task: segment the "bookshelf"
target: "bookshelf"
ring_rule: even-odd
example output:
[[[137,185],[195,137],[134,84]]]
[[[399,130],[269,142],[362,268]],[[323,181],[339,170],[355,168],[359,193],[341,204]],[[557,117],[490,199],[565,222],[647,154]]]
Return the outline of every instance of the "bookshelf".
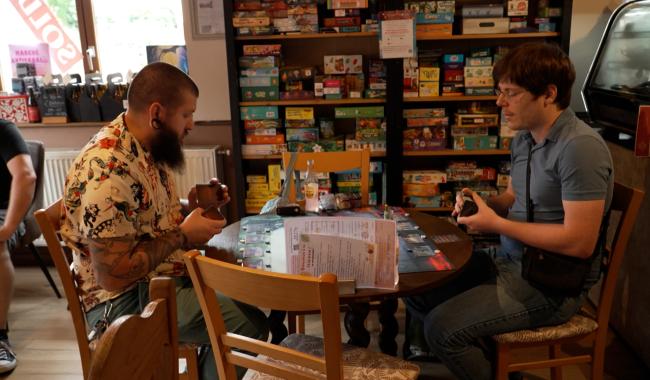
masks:
[[[316,33],[237,36],[232,21],[234,0],[224,0],[229,80],[230,102],[233,130],[233,160],[238,179],[233,192],[237,198],[238,217],[246,215],[244,201],[246,190],[245,176],[250,173],[263,172],[263,168],[270,163],[279,163],[281,155],[243,155],[241,145],[244,138],[243,122],[240,118],[240,107],[259,106],[278,106],[282,116],[284,107],[290,106],[305,107],[314,107],[315,114],[322,115],[332,111],[336,106],[384,106],[387,127],[386,136],[386,152],[372,154],[373,158],[384,162],[385,196],[390,205],[402,205],[402,174],[403,170],[436,169],[444,167],[448,161],[473,160],[490,164],[509,160],[510,150],[499,149],[467,150],[403,151],[403,130],[407,127],[403,114],[403,109],[443,107],[450,110],[447,116],[452,116],[457,109],[471,103],[494,104],[497,96],[452,96],[402,97],[403,67],[401,59],[385,60],[387,85],[385,99],[368,99],[364,98],[328,100],[322,99],[242,101],[240,88],[238,84],[239,76],[238,60],[244,45],[278,44],[282,45],[283,66],[319,66],[323,68],[323,55],[344,55],[361,54],[367,69],[366,59],[379,57],[378,36],[376,32],[336,33]],[[488,0],[456,0],[456,12],[452,36],[417,32],[416,37],[418,50],[440,49],[446,53],[468,52],[475,47],[515,46],[528,41],[554,41],[568,52],[570,37],[572,1],[550,0],[553,7],[561,7],[563,17],[556,19],[556,31],[497,34],[460,34],[461,11],[462,5],[496,3]],[[369,0],[379,10],[403,9],[404,0],[393,0],[389,1]],[[533,27],[538,4],[538,0],[530,0],[529,5],[528,25]],[[415,208],[414,210],[436,213],[451,212],[450,207]],[[326,9],[321,3],[318,9],[320,23],[325,16],[320,12]]]

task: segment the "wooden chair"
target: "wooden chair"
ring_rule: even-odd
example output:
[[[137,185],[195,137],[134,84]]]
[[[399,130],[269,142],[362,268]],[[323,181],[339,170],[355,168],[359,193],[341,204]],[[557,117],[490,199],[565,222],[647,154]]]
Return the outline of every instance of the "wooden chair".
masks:
[[[368,205],[369,199],[369,182],[370,160],[370,150],[366,150],[356,151],[332,152],[301,152],[297,154],[294,170],[298,170],[303,171],[307,170],[307,160],[313,160],[314,164],[313,168],[315,172],[337,172],[360,168],[361,174],[360,180],[361,184],[361,197],[362,205]],[[289,181],[289,200],[295,203],[296,195],[296,190],[294,186],[294,181]],[[283,160],[283,166],[287,167],[292,153],[284,152],[282,156]]]
[[[563,325],[518,331],[492,336],[496,342],[498,355],[496,369],[496,380],[507,379],[509,372],[543,368],[551,368],[551,379],[558,380],[562,378],[562,366],[591,362],[591,379],[596,380],[603,379],[605,349],[610,313],[619,270],[644,194],[642,191],[615,183],[611,208],[613,216],[620,211],[620,218],[616,227],[604,273],[601,290],[595,316],[582,310]],[[549,358],[537,361],[511,363],[511,350],[518,348],[548,346]],[[589,354],[561,357],[561,348],[562,344],[578,341],[591,338],[593,346]],[[610,229],[615,226],[610,224]]]
[[[366,149],[358,151],[330,152],[301,152],[297,153],[294,169],[303,171],[307,170],[307,160],[314,160],[313,168],[315,172],[334,172],[343,171],[360,168],[361,198],[361,204],[364,206],[368,205],[369,201],[370,151]],[[313,314],[313,312],[306,311],[297,313],[292,312],[288,312],[287,316],[290,334],[296,332],[304,333],[305,329],[305,324],[304,315],[309,314]],[[294,203],[296,198],[295,182],[289,181],[289,200]],[[291,153],[283,152],[283,167],[286,168],[290,160]],[[377,305],[372,305],[376,308]]]
[[[34,214],[45,239],[51,256],[62,283],[72,318],[81,359],[84,379],[88,379],[92,354],[95,342],[88,341],[88,331],[83,305],[80,298],[70,263],[57,233],[60,228],[61,213],[62,209],[61,198],[47,208],[38,210]],[[192,344],[180,344],[179,349],[179,357],[185,359],[187,371],[181,375],[179,379],[190,380],[198,379],[198,363],[197,346]]]
[[[140,315],[125,315],[113,321],[98,341],[91,364],[89,380],[131,379],[136,380],[178,380],[178,339],[176,309],[175,281],[168,277],[159,277],[151,280],[149,290],[150,302]]]
[[[250,369],[244,379],[253,380],[278,378],[291,379],[328,379],[332,380],[347,379],[388,378],[415,379],[420,369],[415,365],[387,355],[372,352],[366,349],[343,345],[341,341],[338,295],[336,276],[330,273],[317,277],[281,274],[242,267],[202,256],[198,251],[191,251],[185,254],[185,261],[201,305],[210,337],[221,380],[236,380],[235,365]],[[216,292],[241,302],[263,308],[294,311],[307,310],[320,310],[322,317],[323,339],[301,334],[291,334],[278,345],[227,332],[216,296]]]

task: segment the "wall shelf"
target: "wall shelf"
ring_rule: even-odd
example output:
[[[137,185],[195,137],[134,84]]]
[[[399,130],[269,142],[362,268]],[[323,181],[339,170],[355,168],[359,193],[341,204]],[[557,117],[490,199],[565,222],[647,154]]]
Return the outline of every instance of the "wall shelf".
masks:
[[[484,155],[510,155],[510,150],[497,149],[479,150],[453,150],[445,149],[447,150],[429,151],[407,151],[403,152],[403,156],[413,157],[444,156],[461,156]]]
[[[346,38],[377,38],[377,32],[354,32],[352,33],[301,33],[282,35],[283,34],[271,35],[241,36],[236,36],[234,40],[241,41],[277,40],[291,40],[314,39],[323,39]]]
[[[348,98],[346,99],[336,99],[332,100],[322,99],[287,100],[254,101],[247,101],[238,103],[241,106],[301,106],[324,105],[340,105],[363,104],[381,104],[385,103],[385,99],[381,98],[374,99],[360,98]]]

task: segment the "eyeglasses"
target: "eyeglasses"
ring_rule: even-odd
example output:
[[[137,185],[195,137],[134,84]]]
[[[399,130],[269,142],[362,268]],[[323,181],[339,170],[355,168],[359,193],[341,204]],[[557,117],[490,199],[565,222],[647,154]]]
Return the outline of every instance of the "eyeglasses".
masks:
[[[521,90],[517,91],[516,90],[508,89],[502,90],[498,88],[495,88],[495,94],[497,98],[503,95],[506,100],[510,100],[525,92],[525,90]]]

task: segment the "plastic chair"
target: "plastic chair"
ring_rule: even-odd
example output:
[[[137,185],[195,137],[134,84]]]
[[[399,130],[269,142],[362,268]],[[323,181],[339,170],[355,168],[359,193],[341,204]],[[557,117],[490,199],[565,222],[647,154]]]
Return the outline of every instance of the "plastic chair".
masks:
[[[149,290],[150,302],[140,315],[125,315],[112,322],[97,343],[90,369],[89,380],[107,380],[120,379],[147,380],[151,379],[162,380],[178,380],[178,337],[176,311],[175,283],[170,277],[159,277],[151,280]]]
[[[81,359],[84,379],[88,379],[95,341],[90,342],[87,337],[88,332],[84,308],[77,290],[77,284],[68,257],[64,251],[62,244],[57,234],[60,227],[62,200],[60,199],[45,209],[38,210],[34,214],[46,241],[49,251],[62,283],[72,318]],[[198,357],[197,353],[198,345],[181,343],[179,347],[179,357],[186,359],[187,371],[178,378],[190,380],[198,379]]]
[[[497,344],[496,380],[507,380],[509,372],[543,368],[551,368],[551,379],[556,380],[562,379],[562,366],[583,363],[591,363],[591,378],[595,380],[603,379],[605,349],[609,318],[620,266],[644,195],[642,191],[627,187],[619,183],[615,183],[611,208],[612,214],[620,213],[608,257],[606,261],[601,290],[595,316],[583,310],[562,325],[543,327],[535,329],[518,331],[492,336]],[[513,363],[511,353],[512,349],[542,346],[548,348],[549,358],[536,361]],[[562,356],[561,344],[584,340],[582,339],[592,339],[591,353],[571,356]],[[610,223],[610,228],[615,227]]]
[[[307,170],[307,160],[314,160],[313,170],[316,172],[336,172],[354,169],[360,169],[361,195],[361,202],[364,207],[369,204],[369,182],[370,160],[370,150],[355,151],[333,152],[298,152],[294,168],[293,169],[303,171]],[[291,180],[289,186],[289,200],[295,203],[296,195],[295,184]],[[283,167],[287,167],[291,156],[289,152],[282,153],[283,163]]]
[[[387,378],[416,379],[420,370],[416,365],[390,356],[365,349],[341,344],[341,335],[337,281],[335,275],[328,273],[317,277],[273,273],[239,266],[202,256],[197,250],[185,254],[185,261],[203,312],[221,380],[236,380],[235,366],[250,368],[244,378],[250,380],[273,379],[326,379],[330,380],[349,379]],[[299,334],[290,335],[278,345],[228,332],[225,327],[219,304],[216,296],[217,292],[240,302],[263,308],[294,311],[307,310],[319,310],[322,316],[323,338]]]
[[[39,253],[33,242],[40,237],[41,232],[33,215],[34,211],[43,207],[43,190],[44,182],[43,178],[44,164],[44,147],[42,142],[28,140],[26,143],[30,152],[33,166],[37,177],[34,196],[32,202],[28,211],[24,217],[23,222],[25,226],[25,234],[21,236],[15,248],[23,247],[27,247],[32,254],[53,290],[58,298],[62,297],[56,284],[50,274],[44,260]]]

